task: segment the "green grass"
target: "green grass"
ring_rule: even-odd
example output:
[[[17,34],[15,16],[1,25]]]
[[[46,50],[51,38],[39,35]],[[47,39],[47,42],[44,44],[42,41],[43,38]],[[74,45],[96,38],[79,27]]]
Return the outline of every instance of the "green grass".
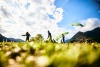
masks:
[[[9,42],[5,43],[7,42],[1,42],[0,45],[0,67],[10,67],[14,66],[19,67],[100,67],[100,43],[68,43],[64,44],[50,43],[42,43],[26,42],[15,42],[13,43]]]

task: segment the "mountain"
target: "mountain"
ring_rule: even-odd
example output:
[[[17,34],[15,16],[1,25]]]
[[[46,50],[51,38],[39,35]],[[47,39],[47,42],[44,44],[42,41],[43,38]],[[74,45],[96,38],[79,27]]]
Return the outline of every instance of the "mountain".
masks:
[[[5,37],[1,34],[0,35],[0,42],[3,42],[5,40],[6,42],[6,39],[9,43],[11,40]]]
[[[8,38],[11,40],[17,42],[24,42],[24,40],[20,39]]]
[[[4,36],[1,34],[0,35],[0,42],[6,41],[9,42],[13,41],[16,42],[24,42],[22,41],[24,40],[20,39],[8,38]]]
[[[100,27],[96,28],[90,31],[84,32],[79,32],[74,35],[69,41],[72,42],[87,42],[85,41],[90,42],[99,42],[100,44]]]

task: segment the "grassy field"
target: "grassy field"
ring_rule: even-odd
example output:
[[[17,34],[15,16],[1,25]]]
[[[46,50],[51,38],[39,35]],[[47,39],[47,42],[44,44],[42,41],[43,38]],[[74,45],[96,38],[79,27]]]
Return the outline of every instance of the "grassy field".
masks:
[[[42,43],[26,42],[0,42],[0,67],[100,67],[100,43],[68,43],[64,44],[50,43]]]

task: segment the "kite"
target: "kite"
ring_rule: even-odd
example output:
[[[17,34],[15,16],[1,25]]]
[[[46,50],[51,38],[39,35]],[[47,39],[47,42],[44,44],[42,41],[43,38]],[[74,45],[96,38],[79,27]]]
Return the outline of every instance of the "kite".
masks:
[[[70,25],[72,26],[79,26],[83,27],[84,26],[80,23],[75,22]]]
[[[56,38],[57,42],[58,40],[58,39],[62,37],[62,34],[65,35],[66,35],[70,32],[63,32],[65,33],[59,34]]]

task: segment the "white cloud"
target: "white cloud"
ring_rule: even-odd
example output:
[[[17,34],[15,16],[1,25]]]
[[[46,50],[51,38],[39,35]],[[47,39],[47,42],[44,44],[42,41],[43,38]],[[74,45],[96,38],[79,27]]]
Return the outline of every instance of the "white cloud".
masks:
[[[54,0],[9,0],[11,1],[7,0],[1,0],[0,3],[0,24],[2,28],[2,30],[6,31],[4,32],[0,32],[1,33],[5,36],[10,37],[19,38],[23,38],[21,39],[25,38],[20,35],[25,34],[25,32],[29,31],[32,36],[34,36],[39,33],[43,34],[46,38],[47,36],[47,30],[50,30],[52,34],[55,38],[56,34],[57,34],[64,31],[63,29],[58,27],[57,23],[59,23],[63,18],[63,9],[61,8],[57,8],[54,3],[56,1]],[[50,15],[54,18],[50,18],[49,16]]]
[[[80,22],[85,26],[83,27],[76,27],[77,30],[84,32],[92,30],[98,27],[100,27],[100,19],[96,18],[87,18],[89,19],[83,20]]]
[[[83,20],[81,21],[84,25],[84,27],[81,27],[79,30],[83,32],[89,31],[94,29],[98,27],[100,27],[100,19],[96,18],[88,18],[87,20]]]
[[[74,29],[67,28],[66,32],[67,31],[70,33],[65,37],[69,39],[73,37],[76,33],[80,31],[83,32],[90,31],[98,27],[100,27],[100,19],[96,18],[87,18],[89,19],[81,20],[80,23],[81,23],[85,26],[84,27],[76,26],[74,26]]]
[[[7,31],[3,30],[1,26],[0,25],[0,32],[3,33]]]

